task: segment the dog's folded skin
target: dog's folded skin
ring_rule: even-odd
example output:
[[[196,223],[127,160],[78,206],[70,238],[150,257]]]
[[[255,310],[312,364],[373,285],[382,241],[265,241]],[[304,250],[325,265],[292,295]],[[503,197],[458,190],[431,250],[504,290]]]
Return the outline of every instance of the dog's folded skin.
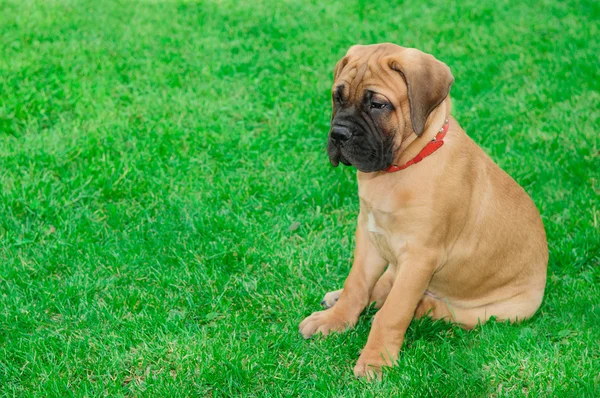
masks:
[[[428,316],[458,323],[465,328],[471,328],[493,316],[500,320],[519,321],[531,317],[541,305],[545,287],[548,253],[545,231],[537,208],[523,189],[491,160],[465,133],[450,114],[451,106],[449,91],[454,78],[445,64],[422,52],[389,44],[368,46],[353,46],[336,67],[333,90],[333,116],[327,151],[334,166],[340,161],[357,167],[360,208],[356,232],[356,245],[352,267],[342,289],[327,294],[322,303],[326,309],[312,314],[300,324],[300,331],[306,339],[317,333],[339,332],[355,325],[361,312],[372,302],[380,309],[374,318],[368,340],[354,369],[355,376],[378,377],[382,366],[392,366],[401,348],[406,330],[413,317]],[[386,172],[391,165],[402,165],[414,158],[439,132],[447,119],[449,126],[441,147],[418,163],[397,172]]]

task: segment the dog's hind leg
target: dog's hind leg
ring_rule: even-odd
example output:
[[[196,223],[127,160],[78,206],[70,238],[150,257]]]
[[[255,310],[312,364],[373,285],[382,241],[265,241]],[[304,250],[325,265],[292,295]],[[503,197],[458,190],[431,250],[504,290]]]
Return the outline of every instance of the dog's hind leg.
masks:
[[[379,309],[382,306],[390,291],[395,277],[395,266],[390,264],[384,273],[377,282],[370,296],[370,302],[375,304],[375,308]],[[341,289],[326,293],[320,304],[325,308],[329,308],[333,307],[339,298],[343,290]]]
[[[382,307],[389,294],[395,279],[396,273],[396,267],[390,263],[388,267],[382,276],[381,276],[373,290],[370,297],[370,302],[374,303],[374,307],[378,309]]]
[[[517,322],[529,318],[534,314],[542,300],[543,293],[533,291],[515,295],[505,300],[490,303],[490,304],[472,307],[467,307],[451,304],[445,300],[437,297],[430,293],[426,293],[421,300],[415,312],[415,318],[419,318],[427,315],[433,319],[439,319],[458,324],[460,326],[465,329],[471,329],[478,325],[486,322],[490,317],[494,316],[499,321],[509,320],[511,322]]]
[[[320,304],[321,304],[321,306],[327,309],[333,307],[338,300],[340,296],[344,289],[340,289],[335,291],[327,292],[324,297]]]

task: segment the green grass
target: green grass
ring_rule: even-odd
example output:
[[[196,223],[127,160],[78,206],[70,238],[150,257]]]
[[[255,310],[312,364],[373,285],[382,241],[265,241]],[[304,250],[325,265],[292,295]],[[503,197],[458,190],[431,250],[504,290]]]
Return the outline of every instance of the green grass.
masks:
[[[445,2],[189,1],[152,1],[0,0],[0,393],[5,396],[452,396],[600,396],[600,7],[597,1],[459,1]],[[317,308],[323,293],[340,287],[350,267],[357,202],[354,170],[330,167],[324,149],[330,114],[330,89],[333,66],[351,44],[386,41],[419,48],[448,63],[456,79],[452,92],[455,115],[468,134],[529,192],[541,211],[551,248],[546,298],[536,317],[517,326],[491,322],[469,333],[441,322],[421,321],[412,323],[397,367],[388,371],[382,383],[369,384],[352,378],[352,368],[368,334],[370,313],[349,333],[304,341],[296,330],[299,322]]]

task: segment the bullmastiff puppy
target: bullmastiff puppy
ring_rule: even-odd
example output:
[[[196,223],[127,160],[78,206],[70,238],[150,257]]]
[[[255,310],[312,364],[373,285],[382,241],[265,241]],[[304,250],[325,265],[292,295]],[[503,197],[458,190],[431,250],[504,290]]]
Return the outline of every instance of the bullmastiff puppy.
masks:
[[[424,316],[454,322],[468,329],[485,322],[492,316],[499,320],[515,322],[531,317],[541,305],[545,287],[548,253],[545,231],[538,210],[526,192],[469,138],[451,114],[450,88],[454,80],[449,68],[434,57],[412,48],[404,48],[393,44],[353,45],[335,67],[333,90],[333,112],[327,146],[328,156],[333,167],[341,163],[356,167],[360,202],[353,264],[342,289],[326,294],[322,303],[327,309],[312,314],[301,322],[299,329],[305,339],[319,333],[339,332],[355,325],[361,312],[372,302],[379,310],[374,317],[367,342],[354,369],[356,377],[381,377],[381,366],[392,366],[397,359],[407,329],[412,319]]]

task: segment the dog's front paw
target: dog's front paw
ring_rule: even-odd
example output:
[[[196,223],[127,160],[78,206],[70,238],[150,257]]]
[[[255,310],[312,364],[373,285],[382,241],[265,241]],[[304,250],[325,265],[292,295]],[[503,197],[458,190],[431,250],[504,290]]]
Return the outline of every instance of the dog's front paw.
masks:
[[[382,380],[382,367],[385,366],[389,367],[393,366],[393,360],[390,355],[375,351],[364,349],[361,354],[354,368],[354,375],[358,378],[365,378],[369,381],[378,380]]]
[[[322,333],[326,337],[331,331],[340,332],[354,326],[356,322],[356,319],[352,319],[336,312],[334,307],[326,310],[313,313],[302,321],[299,326],[299,331],[306,340],[315,334]]]

